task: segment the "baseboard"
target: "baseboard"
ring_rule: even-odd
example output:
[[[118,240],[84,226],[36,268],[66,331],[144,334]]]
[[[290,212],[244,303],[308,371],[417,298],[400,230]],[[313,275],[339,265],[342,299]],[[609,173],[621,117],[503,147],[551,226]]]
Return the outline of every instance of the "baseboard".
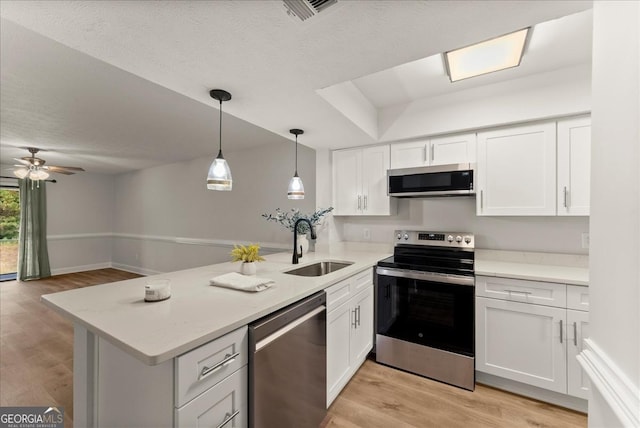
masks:
[[[113,266],[110,262],[103,262],[99,263],[86,265],[67,267],[54,269],[50,270],[52,275],[60,275],[81,272],[101,269],[110,268]]]
[[[600,393],[614,413],[626,427],[640,427],[640,391],[626,375],[592,339],[584,339],[584,348],[577,358],[583,369],[590,379],[592,388],[596,388]]]
[[[139,274],[145,276],[160,274],[165,273],[165,272],[158,271],[150,269],[118,263],[111,263],[112,268],[128,272]]]
[[[482,384],[524,396],[581,412],[587,413],[588,407],[588,401],[583,399],[533,386],[482,372],[476,371],[476,383]]]

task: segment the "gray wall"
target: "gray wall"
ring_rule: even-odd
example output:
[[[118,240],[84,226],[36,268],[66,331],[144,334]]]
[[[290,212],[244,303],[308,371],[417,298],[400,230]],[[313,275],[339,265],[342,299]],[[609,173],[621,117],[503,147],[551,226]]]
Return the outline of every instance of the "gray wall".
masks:
[[[119,175],[115,180],[114,230],[113,259],[114,266],[144,273],[162,272],[227,261],[232,243],[260,242],[266,251],[287,248],[291,240],[291,234],[279,225],[268,223],[260,215],[277,209],[298,208],[307,213],[315,209],[315,150],[299,145],[298,171],[304,182],[306,194],[304,200],[292,201],[287,199],[286,190],[294,169],[293,146],[291,141],[242,151],[224,153],[233,174],[233,189],[230,193],[206,190],[206,174],[212,159],[197,159]]]

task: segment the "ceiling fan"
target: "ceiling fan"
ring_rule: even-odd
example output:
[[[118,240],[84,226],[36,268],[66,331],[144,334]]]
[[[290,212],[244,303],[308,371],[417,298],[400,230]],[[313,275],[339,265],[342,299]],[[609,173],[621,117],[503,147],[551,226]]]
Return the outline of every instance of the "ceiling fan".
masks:
[[[66,175],[71,175],[85,170],[79,167],[57,166],[45,166],[46,161],[35,156],[41,149],[30,147],[28,149],[32,156],[29,156],[13,159],[21,164],[17,165],[13,165],[18,168],[13,171],[14,175],[19,178],[28,178],[35,181],[40,180],[46,180],[49,176],[49,172],[59,173]]]

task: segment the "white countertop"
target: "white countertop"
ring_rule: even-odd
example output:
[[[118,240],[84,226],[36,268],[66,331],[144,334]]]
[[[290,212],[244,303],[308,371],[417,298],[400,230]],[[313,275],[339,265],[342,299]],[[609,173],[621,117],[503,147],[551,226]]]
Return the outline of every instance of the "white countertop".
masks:
[[[475,274],[482,276],[491,276],[558,283],[585,286],[589,286],[588,256],[544,253],[506,252],[507,251],[476,250],[475,259]]]
[[[239,271],[239,263],[224,263],[158,275],[152,278],[166,278],[171,280],[171,298],[161,302],[144,302],[144,287],[149,276],[52,294],[42,295],[42,301],[63,315],[132,355],[148,365],[156,365],[189,351],[268,314],[373,266],[391,253],[378,252],[333,251],[329,253],[306,253],[298,265],[291,265],[291,253],[280,253],[267,256],[265,262],[258,263],[256,276],[272,279],[276,284],[264,291],[252,293],[210,286],[209,279],[224,273]],[[286,274],[282,272],[314,262],[328,259],[350,261],[354,264],[332,273],[319,277],[303,277]]]

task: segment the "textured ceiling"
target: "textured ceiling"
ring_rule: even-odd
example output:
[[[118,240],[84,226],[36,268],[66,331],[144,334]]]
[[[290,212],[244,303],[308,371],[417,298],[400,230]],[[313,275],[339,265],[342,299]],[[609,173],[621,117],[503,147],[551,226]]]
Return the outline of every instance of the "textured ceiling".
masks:
[[[587,1],[344,1],[303,23],[287,15],[280,1],[106,1],[102,2],[68,1],[1,1],[0,16],[80,52],[72,52],[52,42],[2,22],[2,160],[14,145],[39,144],[61,154],[75,153],[83,158],[66,157],[54,163],[81,164],[77,159],[84,159],[89,170],[93,157],[101,171],[111,172],[216,153],[209,146],[218,126],[210,121],[216,102],[209,98],[208,90],[215,87],[229,90],[235,98],[224,105],[224,111],[289,139],[289,128],[298,127],[306,130],[302,144],[332,148],[374,143],[372,139],[317,95],[316,90],[511,31],[590,8],[592,3]],[[232,141],[263,144],[275,136],[256,127],[236,135],[236,127],[246,126],[245,122],[228,120],[223,127]],[[12,51],[5,57],[6,43]]]

